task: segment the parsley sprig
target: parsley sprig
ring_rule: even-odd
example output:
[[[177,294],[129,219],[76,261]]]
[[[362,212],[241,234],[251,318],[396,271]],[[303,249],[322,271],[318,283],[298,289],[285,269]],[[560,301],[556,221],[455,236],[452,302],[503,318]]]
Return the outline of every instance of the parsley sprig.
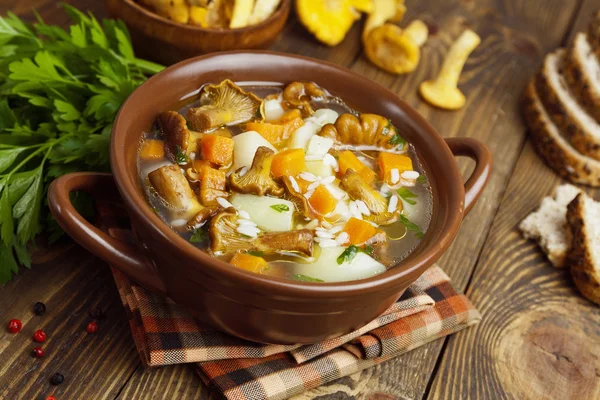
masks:
[[[82,170],[108,170],[110,133],[116,113],[129,94],[151,74],[159,72],[164,67],[135,57],[128,33],[122,21],[105,20],[101,23],[90,14],[85,14],[70,6],[63,6],[74,22],[68,30],[47,24],[39,17],[35,24],[26,23],[12,13],[0,19],[0,130],[0,283],[8,282],[21,264],[29,266],[31,262],[27,246],[38,233],[47,230],[51,240],[61,235],[57,225],[50,217],[45,202],[46,187],[52,179],[66,173]]]
[[[401,214],[400,217],[400,221],[408,231],[414,232],[415,236],[420,239],[424,237],[424,234],[419,226],[409,220],[405,215]]]
[[[356,256],[360,251],[370,256],[372,256],[374,252],[374,248],[368,244],[365,248],[361,248],[355,245],[350,245],[338,256],[337,260],[338,266],[346,262],[350,263]]]

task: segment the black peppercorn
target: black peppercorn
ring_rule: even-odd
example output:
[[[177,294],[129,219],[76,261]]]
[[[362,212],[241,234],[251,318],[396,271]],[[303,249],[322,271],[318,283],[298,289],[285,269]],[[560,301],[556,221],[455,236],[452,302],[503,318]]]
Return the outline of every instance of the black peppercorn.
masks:
[[[64,377],[63,375],[59,373],[55,373],[51,378],[50,382],[54,385],[59,385],[64,382]]]
[[[41,302],[36,302],[33,307],[33,311],[35,314],[40,316],[44,314],[46,310],[46,308],[45,304]]]
[[[104,313],[101,308],[95,307],[89,312],[90,319],[91,318],[97,320],[103,319],[104,315]]]

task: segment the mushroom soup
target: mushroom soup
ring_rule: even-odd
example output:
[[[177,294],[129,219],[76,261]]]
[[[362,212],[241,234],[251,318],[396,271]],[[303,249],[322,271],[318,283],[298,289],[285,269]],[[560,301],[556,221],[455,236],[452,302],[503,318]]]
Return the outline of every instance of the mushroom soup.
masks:
[[[239,86],[228,80],[215,84],[204,85],[195,100],[178,111],[165,111],[158,114],[155,125],[142,139],[138,155],[138,166],[140,181],[150,205],[165,223],[198,248],[237,267],[261,274],[313,282],[349,281],[374,276],[399,263],[418,245],[429,224],[432,207],[431,191],[412,145],[406,142],[392,122],[383,116],[357,112],[313,82],[294,82],[284,85],[264,83]]]

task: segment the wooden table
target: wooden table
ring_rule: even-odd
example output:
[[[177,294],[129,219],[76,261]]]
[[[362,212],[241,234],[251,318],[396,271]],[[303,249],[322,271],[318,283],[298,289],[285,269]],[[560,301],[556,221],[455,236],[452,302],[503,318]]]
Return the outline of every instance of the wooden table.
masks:
[[[463,223],[461,232],[440,263],[458,288],[465,291],[484,316],[481,325],[429,344],[379,366],[342,379],[302,395],[298,398],[356,399],[494,399],[513,398],[600,399],[600,310],[578,295],[565,271],[553,269],[533,244],[521,238],[515,226],[560,181],[533,152],[520,116],[519,97],[527,81],[536,71],[545,53],[568,42],[574,33],[584,28],[600,5],[600,0],[406,0],[408,11],[405,22],[419,17],[429,24],[433,33],[425,46],[418,70],[407,76],[396,77],[375,68],[363,57],[359,43],[361,23],[356,24],[344,42],[336,48],[324,47],[311,38],[293,16],[272,49],[325,59],[349,68],[388,87],[419,110],[444,136],[472,136],[486,142],[494,152],[495,170],[485,193]],[[148,370],[141,366],[113,280],[105,264],[74,244],[44,255],[31,270],[23,270],[11,283],[0,289],[0,320],[3,325],[11,318],[23,319],[24,333],[13,336],[0,329],[0,399],[38,399],[52,392],[60,399],[179,399],[208,398],[208,394],[191,366],[186,365]],[[465,108],[457,112],[442,112],[424,104],[415,91],[420,82],[436,74],[451,42],[467,25],[477,31],[484,40],[467,64],[460,83],[469,100]],[[2,0],[0,8],[30,18],[34,7],[49,23],[66,24],[68,19],[54,0]],[[107,310],[108,316],[97,335],[86,334],[87,312],[95,305]],[[49,333],[44,360],[30,358],[32,332],[42,327]],[[75,5],[103,17],[106,13],[98,0],[72,0]],[[33,316],[30,310],[35,301],[45,302],[49,310],[44,317]],[[55,389],[49,385],[48,378],[58,370],[66,376],[65,383]],[[473,166],[461,161],[461,169],[466,175]]]

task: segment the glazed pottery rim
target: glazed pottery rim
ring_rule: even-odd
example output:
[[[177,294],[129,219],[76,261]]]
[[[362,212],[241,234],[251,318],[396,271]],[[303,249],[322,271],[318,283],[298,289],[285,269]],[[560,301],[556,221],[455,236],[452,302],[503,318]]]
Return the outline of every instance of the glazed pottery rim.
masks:
[[[395,288],[417,274],[412,281],[417,278],[440,257],[453,241],[459,229],[464,213],[464,199],[465,193],[462,178],[455,157],[442,137],[416,110],[386,88],[350,70],[329,62],[302,56],[263,50],[239,50],[213,53],[184,60],[167,68],[149,79],[134,91],[122,106],[114,122],[110,148],[110,162],[115,182],[129,213],[135,216],[135,221],[144,221],[146,229],[151,229],[154,238],[164,242],[169,246],[175,246],[186,259],[190,260],[189,267],[200,271],[208,269],[213,273],[235,282],[242,282],[269,292],[300,297],[315,297],[359,296]],[[405,112],[410,120],[418,125],[421,131],[426,132],[439,148],[438,158],[446,158],[449,170],[445,172],[455,184],[449,184],[444,196],[450,206],[437,241],[424,248],[422,244],[432,232],[426,232],[423,240],[406,258],[383,273],[364,279],[341,282],[330,282],[318,283],[298,281],[259,274],[233,267],[228,263],[211,256],[181,237],[157,216],[145,199],[139,182],[131,183],[126,177],[130,173],[124,149],[127,132],[119,129],[120,121],[128,112],[138,112],[143,107],[146,89],[182,69],[193,69],[193,65],[214,57],[224,57],[237,55],[271,57],[281,57],[315,64],[329,68],[353,81],[371,85],[374,90],[386,92],[395,98],[394,106]],[[158,113],[164,110],[154,110]],[[183,97],[189,93],[182,93]]]
[[[180,23],[166,18],[159,15],[144,7],[133,0],[122,0],[126,3],[140,12],[144,14],[144,16],[155,21],[172,27],[186,29],[198,33],[202,32],[205,33],[219,34],[224,33],[247,33],[267,26],[279,18],[291,5],[291,0],[282,0],[276,10],[265,20],[257,24],[247,26],[238,28],[206,28],[194,25]]]

